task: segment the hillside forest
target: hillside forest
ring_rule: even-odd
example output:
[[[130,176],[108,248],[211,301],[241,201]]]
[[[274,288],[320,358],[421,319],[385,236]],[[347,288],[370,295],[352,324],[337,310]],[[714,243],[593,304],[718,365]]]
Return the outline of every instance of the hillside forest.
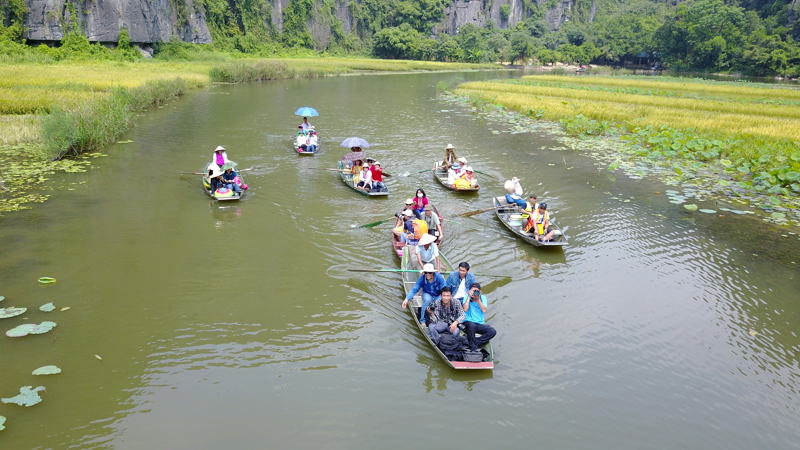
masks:
[[[341,5],[332,0],[291,0],[281,13],[281,24],[274,23],[273,4],[268,0],[198,0],[193,7],[202,9],[213,39],[210,45],[192,45],[179,42],[160,43],[156,48],[156,57],[171,59],[209,58],[211,54],[220,53],[237,56],[311,56],[318,54],[372,56],[391,59],[474,62],[499,62],[515,64],[553,64],[557,62],[579,64],[657,64],[681,71],[732,72],[765,76],[800,74],[800,0],[689,0],[685,1],[621,0],[572,0],[563,18],[556,23],[548,19],[548,12],[563,7],[564,2],[523,0],[522,15],[510,26],[511,7],[506,4],[500,7],[501,24],[486,18],[482,27],[472,23],[462,24],[452,36],[441,30],[452,0],[352,0],[345,5],[350,23],[345,27],[341,19]],[[7,61],[23,59],[106,58],[139,58],[123,38],[123,51],[116,52],[81,39],[81,24],[73,17],[63,17],[67,33],[61,46],[44,49],[26,49],[24,45],[24,19],[27,9],[23,0],[0,0],[0,57]],[[491,11],[494,0],[483,0],[482,10]],[[174,0],[177,10],[184,0]],[[320,38],[320,28],[324,28],[324,38]]]

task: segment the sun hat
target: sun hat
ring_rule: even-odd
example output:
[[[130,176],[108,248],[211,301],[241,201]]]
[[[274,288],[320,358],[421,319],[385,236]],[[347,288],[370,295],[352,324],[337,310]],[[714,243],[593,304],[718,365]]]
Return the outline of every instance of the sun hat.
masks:
[[[421,273],[432,273],[436,272],[435,268],[434,268],[433,264],[432,264],[429,263],[424,265],[422,270]]]
[[[452,144],[448,144],[446,148],[447,149],[452,149],[454,148]]]
[[[458,163],[454,163],[452,166],[453,169],[460,169],[460,164]]]
[[[408,210],[405,210],[401,213],[405,216],[409,216],[413,215],[413,213],[412,211],[407,209]]]
[[[215,152],[220,151],[224,151],[227,149],[223,148],[225,147],[219,146],[215,149]]]
[[[310,128],[311,130],[315,130],[315,126],[311,126]]]
[[[374,165],[381,165],[381,163],[377,161],[374,161]]]
[[[406,205],[410,205],[414,203],[414,200],[410,198],[405,201],[405,202]]]
[[[297,127],[300,129],[301,129],[304,127],[301,125]]]
[[[418,243],[418,245],[424,246],[433,243],[437,239],[433,235],[426,233],[420,239]]]
[[[469,172],[473,172],[473,170],[471,166],[468,166],[464,169]]]
[[[211,164],[208,168],[208,170],[206,174],[208,178],[215,178],[222,175],[223,173],[222,169],[218,165],[214,164]]]
[[[457,160],[460,162],[465,163],[467,162],[466,158],[462,157],[459,157]]]
[[[513,181],[511,180],[506,180],[504,184],[504,188],[506,191],[506,192],[510,194],[514,192],[515,191],[515,187]]]

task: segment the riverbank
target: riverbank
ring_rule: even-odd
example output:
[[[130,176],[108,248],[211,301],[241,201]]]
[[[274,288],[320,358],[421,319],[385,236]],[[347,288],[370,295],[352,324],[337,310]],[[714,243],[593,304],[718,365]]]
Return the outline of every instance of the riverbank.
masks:
[[[518,80],[502,80],[461,84],[454,92],[454,100],[469,103],[490,111],[496,108],[508,108],[531,120],[560,123],[560,131],[570,138],[562,140],[566,148],[580,150],[599,161],[609,171],[621,170],[630,177],[658,176],[669,184],[699,189],[710,198],[717,196],[733,199],[741,206],[752,206],[766,212],[765,220],[780,225],[800,225],[800,100],[800,91],[774,85],[656,77],[570,77],[545,75],[524,77]],[[683,204],[689,198],[676,193],[676,204]]]
[[[440,71],[502,69],[498,65],[414,61],[335,58],[316,58],[312,59],[246,59],[220,62],[212,61],[180,62],[148,60],[134,62],[112,61],[70,61],[52,64],[34,63],[0,65],[0,213],[29,208],[26,204],[45,201],[49,196],[40,192],[49,175],[61,171],[82,171],[91,165],[83,153],[99,150],[112,143],[133,125],[136,115],[148,109],[162,104],[193,89],[208,87],[211,83],[240,82],[394,72]],[[66,156],[74,157],[69,161],[60,161]]]

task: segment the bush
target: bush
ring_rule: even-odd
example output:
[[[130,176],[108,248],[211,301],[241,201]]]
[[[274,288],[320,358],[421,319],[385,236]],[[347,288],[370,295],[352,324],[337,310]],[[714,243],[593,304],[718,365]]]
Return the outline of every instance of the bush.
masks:
[[[510,16],[511,12],[511,7],[509,4],[505,4],[500,7],[500,15],[503,20],[508,20]]]

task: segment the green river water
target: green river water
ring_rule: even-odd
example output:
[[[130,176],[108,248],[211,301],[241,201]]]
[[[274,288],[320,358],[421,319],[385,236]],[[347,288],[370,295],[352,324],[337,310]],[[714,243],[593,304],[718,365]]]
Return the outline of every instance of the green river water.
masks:
[[[30,408],[0,403],[0,414],[8,419],[0,436],[0,449],[134,449],[379,448],[420,447],[582,449],[800,449],[799,240],[748,217],[691,214],[654,192],[666,189],[655,180],[612,179],[579,152],[539,150],[557,145],[547,133],[491,134],[506,127],[436,98],[434,86],[452,73],[349,77],[213,86],[141,116],[128,144],[109,147],[87,173],[54,176],[54,199],[31,210],[3,216],[0,228],[0,306],[27,306],[24,316],[0,320],[0,332],[26,322],[56,321],[58,326],[47,334],[12,339],[0,334],[0,397],[13,397],[23,385],[46,386],[42,402]],[[348,272],[346,268],[398,268],[389,240],[389,224],[366,230],[354,226],[388,218],[421,186],[444,215],[490,206],[491,196],[502,193],[502,183],[483,177],[480,195],[458,196],[435,183],[430,173],[402,176],[429,168],[448,142],[476,169],[504,180],[516,174],[525,188],[546,201],[571,240],[565,250],[543,251],[515,239],[491,213],[459,220],[481,232],[446,225],[443,250],[453,262],[468,261],[476,272],[508,275],[512,279],[480,279],[490,300],[489,321],[499,332],[494,341],[496,368],[486,373],[451,370],[435,356],[400,305],[403,294],[399,275]],[[366,138],[389,174],[389,199],[368,199],[345,187],[335,173],[310,168],[334,167],[344,150],[337,144],[350,135]],[[231,159],[255,170],[245,178],[252,191],[243,201],[219,205],[202,192],[198,176],[179,177],[178,173],[200,171],[217,145],[225,145]],[[290,143],[299,119],[291,113],[300,106],[314,106],[322,115],[313,120],[324,143],[319,155],[304,158],[291,152]],[[62,374],[33,377],[32,370],[52,363],[62,368]],[[460,74],[466,80],[504,77],[495,72]],[[37,308],[50,301],[60,309],[46,314]],[[39,286],[41,275],[59,279],[55,285]]]

